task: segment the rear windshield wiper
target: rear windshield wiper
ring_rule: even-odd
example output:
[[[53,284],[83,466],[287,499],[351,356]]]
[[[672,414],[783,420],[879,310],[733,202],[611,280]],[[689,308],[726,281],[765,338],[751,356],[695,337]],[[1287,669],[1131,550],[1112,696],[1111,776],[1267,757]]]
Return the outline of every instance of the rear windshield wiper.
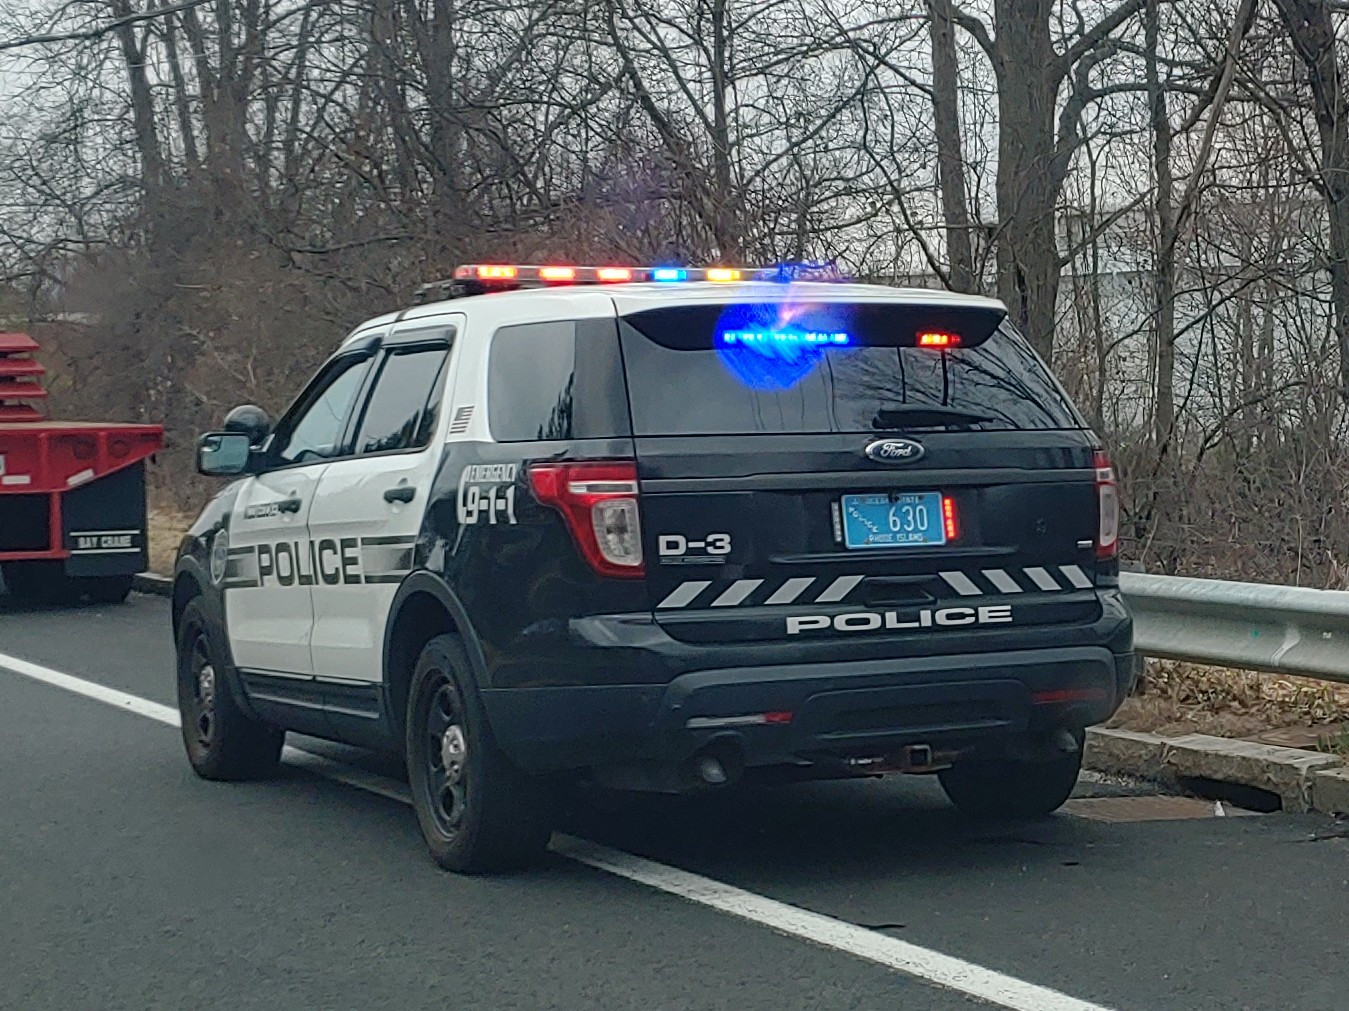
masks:
[[[888,430],[916,427],[955,426],[972,425],[992,421],[990,417],[954,408],[937,405],[906,405],[897,407],[879,409],[871,422],[873,429]]]

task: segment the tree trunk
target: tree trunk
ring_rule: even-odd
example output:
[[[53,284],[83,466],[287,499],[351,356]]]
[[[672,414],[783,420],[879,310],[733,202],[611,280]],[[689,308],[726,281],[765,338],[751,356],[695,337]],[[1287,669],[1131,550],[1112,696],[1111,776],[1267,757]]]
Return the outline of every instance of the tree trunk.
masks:
[[[1049,0],[994,0],[998,53],[999,156],[996,187],[999,215],[998,290],[1012,317],[1038,352],[1048,360],[1052,357],[1060,270],[1055,229],[1058,188],[1054,181],[1055,139],[1053,122],[1059,79],[1049,28],[1054,4]]]
[[[1165,88],[1159,77],[1157,51],[1160,19],[1159,0],[1148,0],[1145,12],[1145,65],[1151,120],[1156,188],[1154,208],[1157,222],[1158,251],[1154,268],[1154,344],[1156,357],[1155,372],[1156,379],[1154,429],[1154,449],[1160,458],[1174,452],[1175,406],[1174,382],[1175,372],[1175,250],[1178,236],[1171,158],[1171,125],[1168,117]]]
[[[1337,60],[1337,38],[1329,4],[1323,0],[1276,0],[1290,34],[1294,49],[1308,72],[1320,142],[1321,173],[1318,187],[1326,204],[1329,242],[1328,261],[1331,285],[1334,330],[1339,354],[1340,397],[1349,400],[1349,133],[1349,97]]]
[[[714,241],[722,258],[727,262],[737,262],[743,259],[743,239],[737,195],[738,190],[733,181],[732,142],[728,102],[729,97],[728,52],[728,19],[727,0],[711,0],[712,40],[711,64],[712,100],[712,190],[707,196],[711,209],[710,215]]]
[[[965,166],[959,116],[959,67],[954,32],[952,0],[929,0],[932,51],[934,128],[937,151],[937,168],[945,222],[947,254],[950,267],[949,286],[956,291],[971,292],[976,290],[965,177]]]
[[[116,31],[127,73],[131,100],[134,137],[141,163],[142,184],[147,204],[153,216],[158,210],[158,200],[164,181],[165,163],[155,123],[153,96],[147,79],[144,54],[135,37],[135,26],[124,21],[134,15],[129,0],[111,0],[110,7],[115,18],[125,23],[119,24]]]

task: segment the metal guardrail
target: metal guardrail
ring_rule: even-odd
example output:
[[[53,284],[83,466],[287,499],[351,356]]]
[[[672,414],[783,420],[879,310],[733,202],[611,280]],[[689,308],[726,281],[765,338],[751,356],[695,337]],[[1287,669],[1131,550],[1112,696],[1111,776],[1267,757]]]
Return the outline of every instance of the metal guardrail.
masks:
[[[1144,656],[1273,673],[1291,674],[1349,683],[1349,592],[1126,572],[1121,574],[1121,585],[1135,618],[1135,646]]]

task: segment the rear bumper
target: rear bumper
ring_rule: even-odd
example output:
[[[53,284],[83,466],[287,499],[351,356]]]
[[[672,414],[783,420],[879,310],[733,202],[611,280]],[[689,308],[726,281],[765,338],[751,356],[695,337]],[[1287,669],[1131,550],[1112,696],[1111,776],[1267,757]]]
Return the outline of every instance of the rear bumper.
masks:
[[[715,741],[734,747],[746,766],[780,765],[821,758],[883,755],[915,743],[959,750],[1055,727],[1082,727],[1108,720],[1132,689],[1137,671],[1128,628],[1114,627],[1095,644],[1045,647],[935,656],[714,667],[683,672],[665,684],[488,689],[482,694],[497,741],[516,762],[532,771],[625,765],[678,766]]]

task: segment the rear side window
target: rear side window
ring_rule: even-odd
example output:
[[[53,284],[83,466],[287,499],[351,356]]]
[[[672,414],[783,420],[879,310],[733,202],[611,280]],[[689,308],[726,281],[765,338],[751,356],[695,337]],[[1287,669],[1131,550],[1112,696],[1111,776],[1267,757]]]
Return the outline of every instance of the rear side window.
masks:
[[[798,313],[779,306],[675,306],[630,315],[619,324],[635,435],[868,432],[919,430],[1049,430],[1087,427],[1063,390],[1026,341],[1009,324],[983,310],[964,315],[958,310],[892,305],[832,304]],[[950,340],[950,347],[916,346],[925,333],[932,340]]]
[[[441,379],[449,353],[446,347],[397,350],[385,358],[363,416],[355,445],[358,453],[366,454],[414,449],[426,446],[434,430],[440,402]]]
[[[493,335],[489,358],[488,401],[489,424],[494,438],[500,442],[542,441],[626,436],[631,433],[614,319],[535,323],[502,327]]]

